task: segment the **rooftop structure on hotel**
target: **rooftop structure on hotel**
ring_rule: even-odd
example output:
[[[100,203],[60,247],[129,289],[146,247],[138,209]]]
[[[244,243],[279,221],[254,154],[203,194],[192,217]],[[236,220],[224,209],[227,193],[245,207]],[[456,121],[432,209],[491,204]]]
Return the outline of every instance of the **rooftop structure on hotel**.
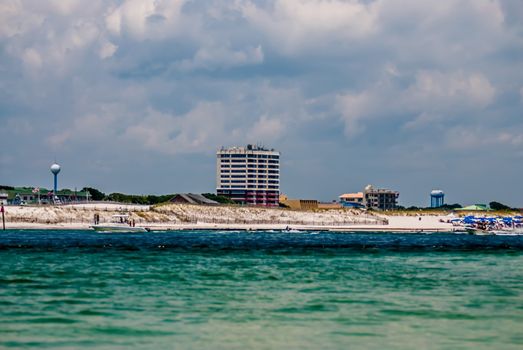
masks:
[[[267,206],[278,206],[279,193],[280,187],[280,152],[255,145],[248,145],[244,147],[221,148],[217,153],[217,194],[225,196],[238,203],[243,204]]]

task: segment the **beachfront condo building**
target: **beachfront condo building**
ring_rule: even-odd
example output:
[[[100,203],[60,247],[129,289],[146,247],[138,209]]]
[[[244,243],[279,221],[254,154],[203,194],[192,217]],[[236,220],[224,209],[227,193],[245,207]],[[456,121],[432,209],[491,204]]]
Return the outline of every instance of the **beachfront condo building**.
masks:
[[[228,197],[238,203],[243,204],[265,206],[279,206],[280,178],[280,152],[255,145],[248,145],[244,147],[239,147],[221,148],[217,153],[217,173],[216,177],[217,189],[217,194]]]
[[[397,200],[399,196],[399,192],[387,189],[383,189],[375,188],[371,185],[367,185],[363,192],[363,202],[365,207],[369,209],[384,210],[392,210],[396,209],[397,204]]]

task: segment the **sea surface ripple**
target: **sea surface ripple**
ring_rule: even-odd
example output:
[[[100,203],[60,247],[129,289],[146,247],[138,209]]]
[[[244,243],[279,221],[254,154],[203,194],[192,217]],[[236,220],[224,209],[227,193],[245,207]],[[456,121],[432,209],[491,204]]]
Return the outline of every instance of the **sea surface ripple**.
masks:
[[[107,234],[84,231],[47,230],[14,230],[0,232],[0,348],[12,348],[193,349],[343,349],[347,348],[394,349],[443,348],[523,349],[523,236],[476,236],[441,233],[427,234],[349,233],[314,232],[310,233],[199,231],[164,232],[140,234]]]

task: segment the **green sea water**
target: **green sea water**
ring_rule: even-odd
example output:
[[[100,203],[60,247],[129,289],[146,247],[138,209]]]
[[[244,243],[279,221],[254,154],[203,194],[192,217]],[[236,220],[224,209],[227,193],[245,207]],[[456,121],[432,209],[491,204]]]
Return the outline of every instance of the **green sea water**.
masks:
[[[499,242],[485,238],[454,244],[451,235],[434,236],[366,234],[362,235],[327,234],[215,233],[189,232],[109,237],[81,232],[14,231],[0,236],[0,348],[137,349],[416,349],[523,349],[523,255],[521,236]]]

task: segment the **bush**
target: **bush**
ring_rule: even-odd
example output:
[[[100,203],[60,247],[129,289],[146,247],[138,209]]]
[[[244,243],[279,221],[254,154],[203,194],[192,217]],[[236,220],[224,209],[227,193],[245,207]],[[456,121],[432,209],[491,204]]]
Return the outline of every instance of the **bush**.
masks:
[[[213,194],[214,193],[203,193],[202,195],[208,199],[213,200],[219,203],[224,204],[234,204],[236,203],[229,198],[225,196]]]
[[[83,191],[88,191],[90,195],[90,198],[95,201],[101,201],[106,197],[105,193],[102,192],[94,188],[86,187],[85,187],[80,191],[85,192]]]
[[[490,208],[494,210],[508,210],[512,209],[510,207],[495,201],[493,201],[489,203]]]

